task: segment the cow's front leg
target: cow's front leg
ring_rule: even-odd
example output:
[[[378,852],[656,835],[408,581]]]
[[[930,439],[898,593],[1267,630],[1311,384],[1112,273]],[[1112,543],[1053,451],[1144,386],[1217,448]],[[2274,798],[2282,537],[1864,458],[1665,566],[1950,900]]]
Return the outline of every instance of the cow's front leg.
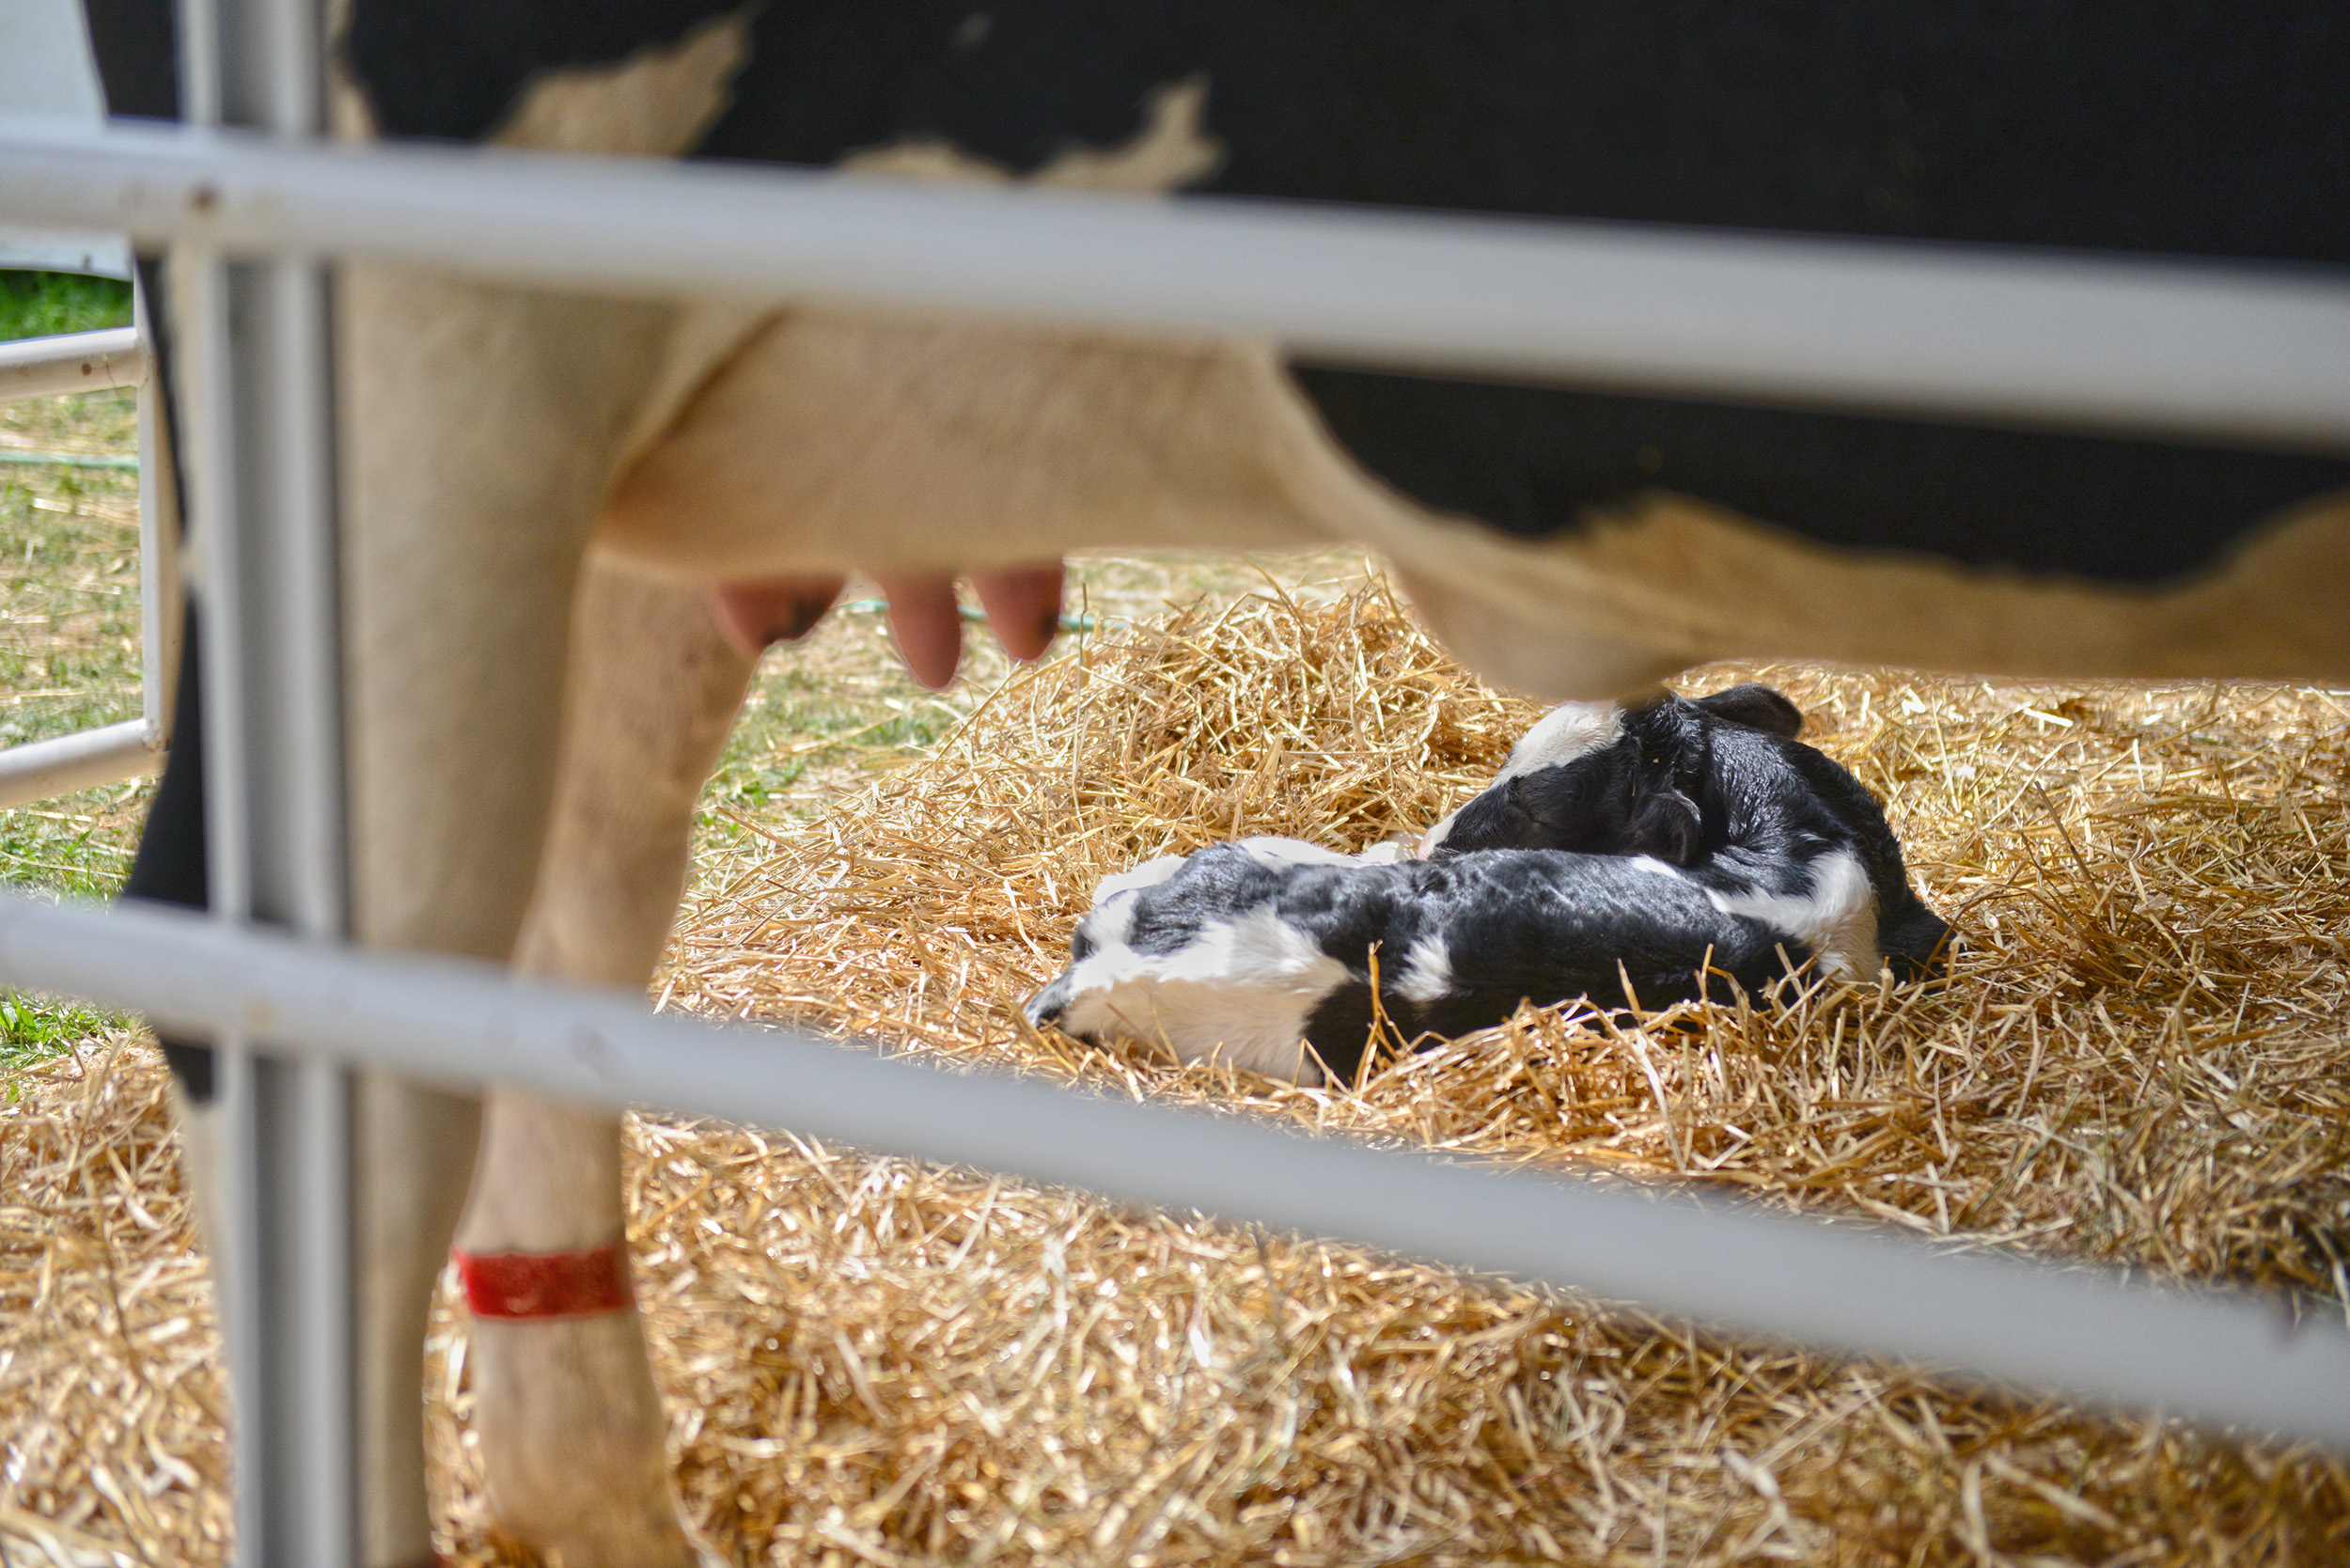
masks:
[[[662,307],[556,297],[431,276],[352,268],[341,280],[341,423],[353,929],[362,945],[509,961],[532,891],[551,807],[572,604],[587,541],[634,406],[650,378],[667,317]],[[362,1274],[360,1398],[363,1552],[369,1568],[423,1561],[431,1553],[421,1449],[422,1348],[431,1283],[445,1262],[471,1168],[474,1103],[371,1076],[360,1092],[356,1168]]]
[[[459,1233],[459,1257],[471,1308],[476,1413],[493,1509],[502,1527],[569,1568],[636,1568],[692,1560],[675,1513],[662,1412],[627,1279],[618,1122],[609,1116],[502,1088],[490,1094],[474,1197]],[[721,636],[700,591],[591,566],[578,606],[556,814],[516,966],[546,978],[642,989],[653,973],[683,887],[695,803],[740,704],[753,664]]]

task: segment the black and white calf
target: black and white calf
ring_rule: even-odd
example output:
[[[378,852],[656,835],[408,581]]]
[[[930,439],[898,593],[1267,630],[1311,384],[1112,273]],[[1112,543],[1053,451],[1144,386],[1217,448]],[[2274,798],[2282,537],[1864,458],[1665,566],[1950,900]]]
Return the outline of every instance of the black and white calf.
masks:
[[[1418,858],[1351,856],[1290,839],[1253,839],[1160,859],[1104,880],[1072,940],[1072,964],[1028,1004],[1028,1017],[1088,1039],[1119,1032],[1163,1039],[1185,1061],[1216,1058],[1277,1077],[1353,1077],[1371,1034],[1372,998],[1405,1036],[1458,1034],[1503,1021],[1519,1004],[1584,996],[1608,1009],[1762,989],[1808,962],[1834,979],[1862,979],[1885,964],[1911,979],[1934,963],[1950,929],[1918,899],[1879,804],[1843,767],[1796,740],[1802,715],[1778,692],[1749,684],[1693,701],[1667,696],[1639,705],[1565,704],[1521,740],[1496,782],[1426,835]]]
[[[1948,939],[1949,926],[1925,906],[1909,882],[1901,851],[1877,800],[1846,768],[1798,740],[1805,718],[1783,694],[1748,682],[1698,699],[1663,697],[1637,705],[1572,702],[1554,710],[1520,741],[1491,786],[1428,832],[1418,846],[1422,858],[1488,849],[1549,849],[1640,857],[1653,871],[1660,860],[1703,888],[1722,912],[1757,918],[1791,936],[1840,979],[1873,973],[1881,961],[1905,980],[1921,977]]]

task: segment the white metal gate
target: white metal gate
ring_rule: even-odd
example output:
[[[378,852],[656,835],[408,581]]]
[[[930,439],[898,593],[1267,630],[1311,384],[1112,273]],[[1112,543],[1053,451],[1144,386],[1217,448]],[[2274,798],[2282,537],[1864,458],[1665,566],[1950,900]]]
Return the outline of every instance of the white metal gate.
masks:
[[[0,344],[0,402],[108,388],[134,388],[138,394],[140,550],[142,599],[142,717],[0,750],[0,808],[144,775],[157,768],[169,743],[181,588],[178,572],[179,535],[169,447],[161,438],[160,390],[153,385],[143,325]]]
[[[1505,1175],[1182,1112],[874,1058],[807,1037],[653,1017],[641,1000],[521,981],[474,964],[357,953],[345,948],[325,265],[362,257],[617,293],[730,291],[948,306],[1152,332],[1249,335],[1329,361],[1523,376],[1570,384],[2350,450],[2350,285],[2278,270],[1759,237],[1675,237],[1607,226],[1360,214],[1201,199],[1159,205],[1050,193],[920,189],[795,173],[480,150],[330,148],[318,143],[318,51],[308,0],[183,0],[183,79],[193,130],[0,126],[0,220],[129,232],[194,274],[198,310],[179,324],[196,586],[204,608],[212,912],[90,911],[0,902],[0,979],[140,1010],[163,1026],[220,1040],[231,1139],[232,1233],[217,1267],[236,1390],[241,1561],[334,1568],[352,1560],[347,1070],[363,1064],[460,1087],[507,1081],[610,1107],[640,1103],[777,1126],[875,1151],[956,1162],[1554,1282],[1743,1330],[2350,1447],[2350,1332],[2283,1300],[2222,1290],[2165,1290],[1994,1255],[1955,1255],[1861,1229],[1536,1176]]]

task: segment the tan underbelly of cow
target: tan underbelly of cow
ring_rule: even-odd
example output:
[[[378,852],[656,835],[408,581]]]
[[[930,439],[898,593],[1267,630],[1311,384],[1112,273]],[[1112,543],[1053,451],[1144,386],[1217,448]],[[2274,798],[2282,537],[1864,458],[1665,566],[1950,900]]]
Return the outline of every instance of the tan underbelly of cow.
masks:
[[[1332,478],[1306,411],[1265,353],[1240,346],[1126,344],[1088,336],[808,308],[773,315],[686,400],[672,423],[623,474],[597,536],[603,546],[670,574],[734,580],[809,568],[994,566],[1096,546],[1284,549],[1327,541],[1338,520],[1312,488]]]
[[[1143,344],[1025,327],[807,308],[771,315],[690,392],[622,477],[598,535],[601,545],[666,575],[736,580],[813,569],[988,567],[1104,548],[1284,549],[1351,540],[1386,554],[1421,609],[1465,659],[1504,682],[1550,698],[1610,696],[1696,661],[1731,656],[1804,657],[2027,675],[2350,679],[2350,498],[2337,497],[2279,521],[2214,572],[2166,588],[2111,588],[1897,555],[1828,549],[1685,496],[1661,493],[1531,542],[1425,510],[1378,484],[1339,449],[1268,350],[1250,344]]]

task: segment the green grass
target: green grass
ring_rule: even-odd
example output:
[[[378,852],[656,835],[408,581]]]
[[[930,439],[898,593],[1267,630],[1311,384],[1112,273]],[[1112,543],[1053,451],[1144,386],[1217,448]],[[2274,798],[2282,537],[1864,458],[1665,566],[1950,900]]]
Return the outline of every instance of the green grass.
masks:
[[[130,284],[119,280],[56,273],[0,269],[0,341],[131,325],[132,297]]]
[[[76,1001],[59,1001],[22,992],[0,992],[0,1062],[10,1064],[56,1053],[76,1043],[131,1025],[133,1021],[125,1015],[96,1009]]]

